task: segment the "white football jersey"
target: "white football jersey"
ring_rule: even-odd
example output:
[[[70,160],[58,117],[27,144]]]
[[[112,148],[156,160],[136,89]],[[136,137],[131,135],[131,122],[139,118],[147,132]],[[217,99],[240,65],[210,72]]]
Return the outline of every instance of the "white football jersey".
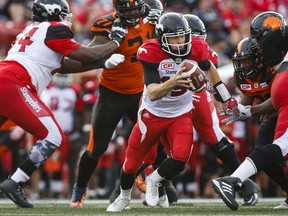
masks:
[[[35,22],[27,27],[18,35],[5,60],[13,60],[18,62],[26,69],[29,74],[31,78],[32,83],[36,88],[39,95],[51,80],[53,74],[61,67],[61,63],[64,57],[63,52],[64,54],[67,49],[67,42],[73,44],[77,43],[71,38],[71,34],[73,36],[71,29],[67,27],[64,23],[60,22]],[[46,42],[50,40],[55,43],[49,47]],[[66,43],[64,46],[59,42],[61,38],[62,44]],[[62,28],[62,36],[59,29]]]
[[[73,114],[74,112],[77,99],[77,94],[74,89],[69,87],[63,89],[53,86],[46,89],[42,92],[40,96],[42,100],[50,109],[54,115],[61,128],[65,133],[69,133],[73,130],[74,116]]]
[[[163,97],[160,99],[155,101],[151,101],[147,94],[147,90],[145,85],[142,100],[142,105],[150,112],[155,115],[160,117],[171,118],[176,117],[188,112],[193,108],[192,97],[193,93],[185,88],[175,88],[169,92]],[[161,80],[167,80],[175,76],[176,72],[182,67],[182,64],[176,64],[173,59],[169,58],[167,59],[163,59],[159,64],[158,70]],[[169,65],[169,68],[165,67]]]
[[[206,42],[199,38],[195,37],[192,41],[192,51],[185,59],[177,58],[174,60],[163,51],[159,44],[159,41],[156,39],[149,40],[143,43],[138,50],[137,57],[142,64],[153,65],[157,66],[157,71],[153,69],[150,73],[159,73],[160,78],[162,83],[173,77],[180,68],[182,68],[184,63],[187,62],[198,65],[198,62],[208,61],[209,53],[209,48]],[[144,90],[142,100],[142,109],[145,108],[153,114],[159,117],[170,118],[176,117],[188,112],[193,108],[193,93],[185,87],[177,87],[167,93],[164,97],[160,99],[155,101],[151,101],[147,95],[147,90],[145,87]],[[149,71],[144,71],[144,73],[149,73]]]

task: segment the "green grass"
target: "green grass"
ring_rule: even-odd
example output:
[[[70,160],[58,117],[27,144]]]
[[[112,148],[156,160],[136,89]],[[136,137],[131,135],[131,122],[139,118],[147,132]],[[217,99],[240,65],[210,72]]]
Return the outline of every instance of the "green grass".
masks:
[[[179,216],[184,215],[243,215],[288,215],[288,209],[280,209],[276,210],[272,209],[285,199],[260,199],[259,203],[255,206],[248,207],[240,206],[237,211],[232,211],[219,199],[197,199],[181,200],[176,204],[167,209],[162,209],[158,207],[152,208],[142,205],[141,201],[132,201],[129,206],[131,208],[119,213],[107,213],[106,209],[108,205],[108,201],[99,200],[87,201],[83,209],[73,209],[69,208],[69,200],[43,200],[34,202],[34,209],[26,209],[18,208],[8,200],[0,199],[0,215],[7,215],[11,216],[18,215],[27,215],[31,216],[48,215],[99,215],[168,215],[175,215]],[[239,200],[239,204],[241,204],[241,200]]]

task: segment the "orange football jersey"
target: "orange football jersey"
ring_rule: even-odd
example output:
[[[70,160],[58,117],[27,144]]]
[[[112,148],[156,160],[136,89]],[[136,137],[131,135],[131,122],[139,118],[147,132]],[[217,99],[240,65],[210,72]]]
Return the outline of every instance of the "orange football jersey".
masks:
[[[128,32],[124,40],[120,46],[115,52],[121,54],[125,55],[125,61],[117,66],[113,68],[109,69],[104,68],[100,78],[100,84],[112,90],[122,94],[134,94],[142,92],[144,87],[144,83],[143,70],[141,64],[137,60],[137,54],[138,48],[144,42],[149,39],[153,38],[154,32],[155,27],[148,22],[147,18],[141,18],[140,23],[136,26],[127,26]],[[113,22],[116,18],[115,12],[113,13],[96,19],[91,28],[93,35],[98,36],[107,36],[111,30]]]
[[[272,83],[274,79],[276,74],[275,70],[271,67],[268,67],[264,73],[263,73],[254,81],[250,79],[240,79],[238,76],[234,74],[234,81],[238,89],[245,94],[250,97],[257,98],[261,100],[262,102],[270,98],[271,89]]]
[[[0,130],[6,130],[4,131],[9,130],[10,130],[17,125],[13,122],[14,121],[8,120],[1,126]]]

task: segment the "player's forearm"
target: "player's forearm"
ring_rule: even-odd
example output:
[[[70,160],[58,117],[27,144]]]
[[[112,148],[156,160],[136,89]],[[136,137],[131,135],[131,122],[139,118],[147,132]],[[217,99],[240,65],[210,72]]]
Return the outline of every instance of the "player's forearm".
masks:
[[[260,104],[252,106],[251,108],[251,112],[252,116],[258,116],[264,114],[271,114],[276,112],[276,111],[273,105],[272,104],[271,98],[269,98],[269,99]]]
[[[104,67],[105,59],[100,60],[98,61],[94,64],[85,65],[81,63],[81,62],[66,58],[63,62],[62,66],[59,72],[59,73],[63,74],[74,73],[78,73],[87,71],[99,68],[103,68]]]
[[[175,87],[169,83],[171,82],[166,81],[166,82],[160,84],[156,83],[149,84],[147,88],[147,92],[148,96],[152,102],[153,101],[163,98],[161,97],[163,97],[170,91]]]
[[[76,60],[81,62],[85,65],[92,65],[97,64],[98,61],[104,58],[106,58],[110,56],[118,47],[117,43],[114,42],[116,41],[110,41],[105,44],[88,47],[83,45],[67,56],[71,59]]]

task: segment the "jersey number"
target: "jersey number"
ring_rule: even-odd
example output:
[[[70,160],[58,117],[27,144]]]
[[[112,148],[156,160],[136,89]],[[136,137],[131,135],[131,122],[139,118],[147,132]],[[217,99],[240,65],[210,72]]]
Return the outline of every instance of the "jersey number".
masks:
[[[30,46],[33,42],[30,38],[33,36],[36,31],[37,31],[38,27],[33,27],[35,28],[32,28],[29,32],[24,35],[18,40],[18,44],[20,44],[21,45],[19,49],[19,52],[25,52],[25,48],[26,46]]]
[[[170,96],[173,97],[179,96],[184,94],[187,90],[187,88],[183,87],[175,87],[171,92]],[[161,82],[164,82],[170,79],[170,77],[162,77]]]
[[[141,36],[139,36],[128,40],[128,46],[130,46],[130,47],[134,45],[135,43],[139,43],[139,47],[142,45],[143,41]],[[131,63],[133,62],[137,62],[137,53],[133,54],[133,55],[131,59]]]

